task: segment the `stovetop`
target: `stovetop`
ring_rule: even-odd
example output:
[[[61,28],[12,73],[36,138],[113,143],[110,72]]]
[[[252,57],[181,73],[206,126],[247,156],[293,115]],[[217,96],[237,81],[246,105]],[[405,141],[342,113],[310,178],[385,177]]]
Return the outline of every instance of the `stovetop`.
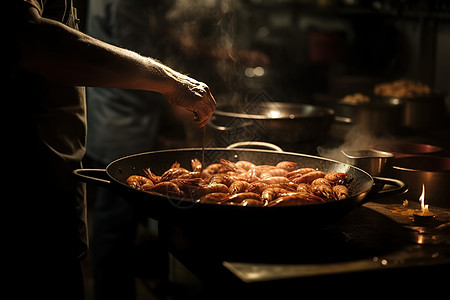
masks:
[[[303,258],[295,259],[284,257],[285,261],[281,260],[272,262],[224,261],[222,265],[244,282],[248,283],[287,279],[343,274],[357,272],[368,272],[402,268],[408,268],[450,264],[450,210],[436,207],[432,210],[436,215],[435,220],[425,226],[421,223],[417,224],[413,219],[413,212],[419,208],[417,204],[379,203],[370,202],[352,212],[339,223],[325,229],[324,234],[317,236],[309,242],[308,251],[304,250],[300,252]]]
[[[436,207],[430,209],[437,215],[434,221],[424,226],[413,221],[412,214],[419,206],[415,203],[403,204],[403,199],[384,199],[382,203],[370,202],[354,210],[337,223],[323,228],[288,228],[274,232],[270,230],[270,219],[266,228],[247,227],[235,232],[214,234],[214,229],[203,232],[191,232],[185,228],[171,227],[169,246],[169,251],[183,264],[202,281],[211,282],[222,282],[225,275],[226,280],[230,280],[230,275],[223,274],[225,270],[243,284],[251,284],[317,278],[320,282],[324,276],[328,278],[347,274],[374,273],[385,270],[409,270],[417,267],[450,266],[450,210]]]

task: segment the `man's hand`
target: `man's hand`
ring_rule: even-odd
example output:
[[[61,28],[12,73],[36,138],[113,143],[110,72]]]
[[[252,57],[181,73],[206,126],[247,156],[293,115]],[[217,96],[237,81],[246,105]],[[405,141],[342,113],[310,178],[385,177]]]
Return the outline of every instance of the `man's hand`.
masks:
[[[176,77],[177,82],[174,89],[170,92],[165,94],[167,101],[173,104],[184,108],[194,113],[194,121],[201,127],[205,126],[208,121],[211,117],[216,107],[216,102],[210,91],[208,86],[205,84],[182,74],[177,74]]]

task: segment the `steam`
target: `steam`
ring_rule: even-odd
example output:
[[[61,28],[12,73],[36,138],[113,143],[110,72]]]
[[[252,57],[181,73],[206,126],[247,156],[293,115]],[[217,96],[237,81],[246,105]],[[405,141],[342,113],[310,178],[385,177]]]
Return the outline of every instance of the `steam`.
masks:
[[[340,161],[345,161],[345,157],[342,153],[343,150],[360,150],[371,149],[374,145],[381,144],[395,143],[395,139],[392,135],[376,136],[365,128],[358,126],[354,126],[346,135],[342,144],[337,147],[332,148],[328,148],[321,146],[317,147],[317,151],[320,156]]]
[[[253,44],[253,38],[256,34],[254,26],[251,20],[251,6],[244,1],[226,0],[222,1],[206,0],[175,0],[166,14],[168,35],[175,46],[173,51],[167,59],[167,63],[172,66],[176,66],[182,72],[187,73],[193,77],[208,84],[219,104],[226,102],[227,106],[240,107],[242,101],[264,89],[263,82],[267,73],[266,69],[270,64],[270,56]]]
[[[180,51],[176,56],[172,55],[170,63],[173,65],[180,65],[183,72],[189,72],[191,76],[201,81],[207,82],[213,89],[215,94],[224,93],[235,90],[237,77],[239,72],[238,67],[239,60],[234,49],[236,41],[235,28],[235,22],[236,4],[230,0],[221,1],[199,0],[176,0],[166,15],[167,20],[170,27],[169,34],[176,47]],[[202,67],[198,68],[200,64]]]

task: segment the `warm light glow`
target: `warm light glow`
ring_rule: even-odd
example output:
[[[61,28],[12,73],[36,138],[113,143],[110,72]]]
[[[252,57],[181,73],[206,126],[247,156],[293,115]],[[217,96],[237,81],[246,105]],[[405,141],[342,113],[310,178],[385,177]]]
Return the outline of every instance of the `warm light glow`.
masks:
[[[255,67],[253,70],[253,71],[256,77],[257,76],[263,76],[265,72],[264,68],[259,66],[260,67]]]
[[[246,76],[251,78],[254,77],[260,77],[264,75],[265,73],[265,71],[263,67],[262,67],[259,66],[254,68],[250,67],[245,69],[245,74]]]
[[[271,118],[278,118],[282,115],[281,114],[279,111],[271,110],[270,112],[269,110],[268,116]]]
[[[421,203],[421,207],[422,213],[428,212],[428,205],[425,205],[425,187],[423,183],[422,188],[422,193],[419,199],[420,203]]]

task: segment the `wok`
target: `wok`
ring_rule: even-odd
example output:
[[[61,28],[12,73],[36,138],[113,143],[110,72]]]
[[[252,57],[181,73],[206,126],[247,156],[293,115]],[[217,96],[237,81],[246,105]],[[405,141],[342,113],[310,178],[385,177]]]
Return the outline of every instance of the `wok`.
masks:
[[[345,172],[353,179],[349,185],[350,196],[348,199],[325,203],[296,206],[280,207],[249,207],[200,203],[195,203],[191,200],[140,191],[130,188],[125,181],[131,175],[144,175],[143,169],[149,167],[154,173],[159,175],[169,168],[173,162],[177,161],[183,166],[188,167],[192,158],[202,158],[201,148],[156,151],[133,155],[121,158],[112,162],[104,169],[78,169],[73,172],[80,180],[98,185],[106,186],[120,193],[140,211],[156,219],[181,224],[199,224],[203,226],[226,226],[230,224],[244,226],[248,225],[254,228],[261,226],[268,227],[275,225],[310,224],[320,225],[332,223],[366,201],[401,194],[407,191],[405,184],[399,180],[383,178],[375,178],[375,182],[396,186],[391,190],[382,190],[374,188],[374,179],[366,172],[351,165],[323,158],[301,154],[266,150],[244,149],[209,148],[205,149],[204,158],[205,165],[218,162],[219,158],[224,158],[231,161],[246,160],[258,164],[275,164],[281,161],[290,161],[297,162],[300,167],[309,167],[316,168],[326,173],[333,172]]]
[[[260,102],[234,107],[230,105],[217,106],[213,117],[207,125],[215,132],[216,142],[219,146],[224,146],[233,142],[251,140],[257,140],[269,142],[277,144],[287,144],[318,141],[326,137],[330,127],[334,120],[334,112],[332,109],[311,105],[283,102]]]

